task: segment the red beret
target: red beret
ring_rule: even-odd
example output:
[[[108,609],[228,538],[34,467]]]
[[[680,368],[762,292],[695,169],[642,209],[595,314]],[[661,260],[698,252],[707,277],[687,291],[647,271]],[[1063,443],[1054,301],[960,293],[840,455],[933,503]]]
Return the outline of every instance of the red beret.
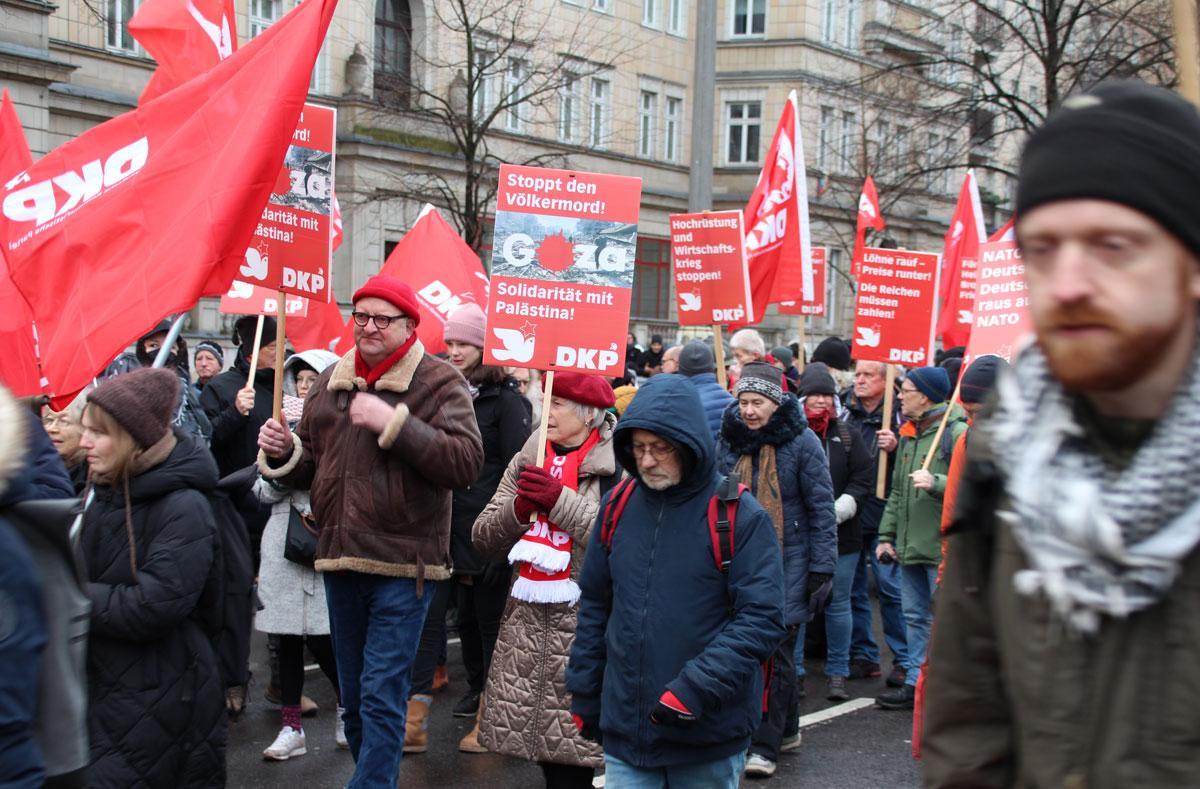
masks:
[[[365,284],[354,293],[352,301],[357,302],[361,299],[371,297],[379,298],[393,305],[406,316],[414,320],[417,326],[420,322],[420,315],[419,304],[415,293],[410,285],[395,277],[379,274],[368,279]]]
[[[607,379],[598,375],[589,375],[571,371],[555,371],[552,395],[573,401],[585,405],[606,409],[616,404],[613,390]],[[546,377],[542,377],[542,389],[544,393]]]

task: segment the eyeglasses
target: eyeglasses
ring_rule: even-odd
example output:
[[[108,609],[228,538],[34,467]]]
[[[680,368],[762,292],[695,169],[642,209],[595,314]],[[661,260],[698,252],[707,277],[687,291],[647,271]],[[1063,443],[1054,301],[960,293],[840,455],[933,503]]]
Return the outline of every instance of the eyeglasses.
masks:
[[[50,415],[42,417],[42,423],[45,428],[58,427],[66,427],[71,425],[71,419],[68,415],[62,414],[50,416]]]
[[[366,327],[369,321],[373,321],[376,328],[382,331],[387,329],[392,322],[407,317],[403,314],[390,316],[386,315],[372,315],[367,313],[354,311],[350,314],[358,327]]]
[[[901,385],[899,392],[901,395],[905,394],[918,393],[919,391],[916,387],[911,387],[907,388]]]
[[[657,444],[651,445],[633,444],[631,449],[636,459],[640,459],[648,453],[657,461],[662,461],[672,456],[676,451],[674,447],[668,444]]]

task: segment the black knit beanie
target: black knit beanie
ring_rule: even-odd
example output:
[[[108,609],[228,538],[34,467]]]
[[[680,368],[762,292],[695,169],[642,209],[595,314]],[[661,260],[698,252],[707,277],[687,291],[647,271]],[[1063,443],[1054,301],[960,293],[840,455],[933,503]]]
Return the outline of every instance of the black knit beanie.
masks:
[[[836,337],[828,337],[818,344],[811,357],[811,362],[820,362],[832,369],[847,371],[851,369],[852,363],[850,349],[844,340]]]
[[[252,354],[258,316],[243,316],[235,322],[233,341],[239,348],[239,354],[248,360]],[[275,341],[276,333],[276,318],[269,316],[264,316],[262,335],[260,339],[260,347]]]
[[[800,374],[798,382],[799,394],[802,398],[814,394],[837,395],[836,383],[827,366],[819,362],[814,362],[805,366],[804,371]]]
[[[1016,205],[1017,219],[1040,205],[1061,200],[1089,198],[1110,201],[1135,209],[1157,221],[1194,253],[1200,253],[1200,223],[1195,222],[1195,207],[1200,198],[1200,115],[1197,108],[1174,92],[1138,81],[1109,81],[1101,84],[1089,92],[1069,97],[1028,140],[1022,155]]]
[[[997,378],[1001,370],[1008,367],[1007,362],[1001,357],[993,355],[985,355],[974,360],[962,374],[960,393],[960,399],[966,403],[983,403],[995,387]]]

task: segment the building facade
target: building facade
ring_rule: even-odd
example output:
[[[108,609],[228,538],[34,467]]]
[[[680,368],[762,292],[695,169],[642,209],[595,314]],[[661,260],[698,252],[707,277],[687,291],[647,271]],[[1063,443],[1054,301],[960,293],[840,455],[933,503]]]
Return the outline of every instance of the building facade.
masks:
[[[460,195],[467,182],[460,134],[487,127],[474,163],[486,183],[497,162],[536,163],[643,178],[631,327],[644,342],[651,332],[682,339],[675,312],[667,216],[687,210],[695,90],[693,70],[698,0],[478,0],[456,15],[450,4],[419,0],[341,0],[312,76],[310,101],[338,108],[336,189],[344,216],[345,240],[334,256],[334,290],[344,305],[356,286],[377,270],[427,201],[445,208],[445,190]],[[789,90],[798,90],[814,244],[828,247],[827,316],[805,322],[809,347],[828,335],[849,335],[854,293],[848,270],[859,187],[866,174],[875,175],[888,225],[886,244],[938,252],[967,164],[1013,152],[972,149],[970,129],[928,111],[937,93],[954,89],[952,77],[935,69],[893,70],[954,46],[953,24],[927,7],[896,0],[718,0],[714,117],[710,126],[714,150],[713,209],[741,209],[749,198]],[[127,32],[139,0],[0,0],[0,83],[10,89],[35,157],[133,106],[155,66]],[[238,36],[242,42],[266,29],[294,6],[294,0],[236,0]],[[206,302],[194,312],[189,335],[228,336],[228,319]],[[1003,219],[1010,184],[981,171],[991,229]],[[797,339],[799,318],[775,315],[773,307],[760,327],[772,345]],[[485,222],[479,243],[486,266],[491,246]]]

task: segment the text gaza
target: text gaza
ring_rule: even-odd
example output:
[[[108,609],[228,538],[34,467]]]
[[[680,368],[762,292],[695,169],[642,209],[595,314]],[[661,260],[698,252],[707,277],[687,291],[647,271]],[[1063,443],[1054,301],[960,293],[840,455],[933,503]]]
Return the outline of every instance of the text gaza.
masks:
[[[574,266],[586,270],[600,270],[614,272],[626,271],[628,265],[628,251],[625,247],[606,246],[597,254],[597,244],[574,244],[572,247]],[[535,261],[537,248],[532,237],[523,233],[513,233],[505,239],[501,252],[506,262],[513,267],[522,268]]]
[[[39,226],[100,195],[105,188],[109,188],[139,171],[146,163],[148,156],[148,139],[143,137],[111,153],[103,163],[98,159],[85,163],[78,172],[71,170],[47,180],[38,182],[8,194],[3,201],[3,214],[14,222],[34,221]],[[66,201],[59,206],[55,191],[55,185],[66,194]]]

